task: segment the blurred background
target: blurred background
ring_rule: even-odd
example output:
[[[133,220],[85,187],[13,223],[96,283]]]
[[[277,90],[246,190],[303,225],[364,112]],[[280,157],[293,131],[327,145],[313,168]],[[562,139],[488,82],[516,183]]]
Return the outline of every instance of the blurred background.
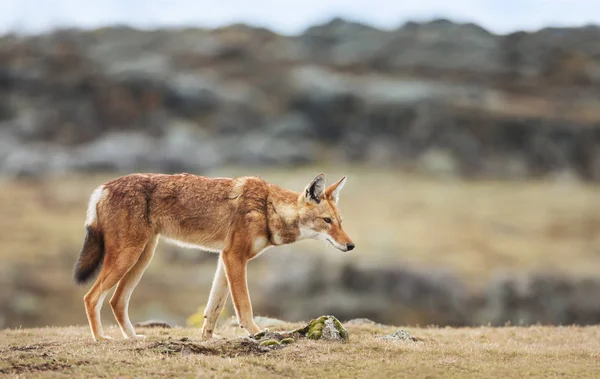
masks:
[[[600,5],[596,1],[526,0],[425,0],[395,4],[384,0],[310,1],[140,1],[4,0],[0,18],[0,327],[87,324],[82,299],[89,286],[75,287],[70,276],[83,241],[85,212],[90,191],[105,181],[130,172],[191,173],[214,176],[255,175],[300,192],[315,175],[324,171],[330,184],[345,174],[349,177],[339,204],[348,232],[358,247],[346,254],[312,240],[270,250],[250,263],[249,282],[255,314],[297,322],[329,313],[343,320],[361,317],[398,325],[470,325],[587,324],[600,322]],[[193,315],[205,306],[218,255],[161,244],[133,297],[130,311],[133,321],[159,319],[178,325],[195,324]],[[102,312],[105,323],[115,323],[107,304]],[[233,314],[230,300],[223,319]]]

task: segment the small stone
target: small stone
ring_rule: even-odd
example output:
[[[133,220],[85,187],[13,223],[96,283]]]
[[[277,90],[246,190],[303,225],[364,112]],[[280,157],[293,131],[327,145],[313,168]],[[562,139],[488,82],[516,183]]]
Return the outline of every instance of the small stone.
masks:
[[[134,325],[135,327],[156,328],[171,328],[171,325],[166,322],[158,320],[149,320],[147,321],[139,322]]]
[[[343,324],[350,325],[368,325],[381,326],[381,324],[367,318],[356,318],[347,321]]]
[[[330,315],[326,315],[313,320],[305,327],[293,332],[314,340],[323,339],[325,340],[332,341],[348,342],[349,337],[347,332],[338,319]]]
[[[380,336],[376,338],[386,340],[401,341],[409,341],[416,342],[421,341],[420,339],[413,336],[409,333],[403,330],[398,330],[395,332],[384,336]]]

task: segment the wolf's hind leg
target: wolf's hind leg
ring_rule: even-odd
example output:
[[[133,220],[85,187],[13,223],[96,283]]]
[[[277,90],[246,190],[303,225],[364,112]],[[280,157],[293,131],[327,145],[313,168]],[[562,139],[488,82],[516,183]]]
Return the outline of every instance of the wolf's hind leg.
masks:
[[[87,315],[93,337],[97,341],[111,339],[104,334],[101,319],[101,310],[103,302],[108,293],[127,273],[134,265],[137,261],[142,251],[143,247],[130,246],[124,249],[119,249],[114,246],[106,246],[106,249],[103,266],[95,283],[84,297],[84,301]]]
[[[158,235],[150,238],[143,250],[136,263],[131,268],[122,278],[119,282],[115,291],[110,301],[111,308],[123,334],[124,338],[141,338],[145,336],[135,334],[135,330],[130,320],[128,312],[128,307],[131,296],[134,290],[153,257],[156,245],[158,240]]]

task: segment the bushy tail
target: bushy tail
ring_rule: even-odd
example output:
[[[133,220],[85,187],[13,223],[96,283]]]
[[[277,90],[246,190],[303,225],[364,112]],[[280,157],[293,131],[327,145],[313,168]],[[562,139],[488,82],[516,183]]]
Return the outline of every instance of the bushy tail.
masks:
[[[85,284],[97,274],[102,265],[104,254],[104,240],[102,232],[91,226],[87,226],[87,230],[85,240],[78,260],[75,265],[73,279],[76,284]]]

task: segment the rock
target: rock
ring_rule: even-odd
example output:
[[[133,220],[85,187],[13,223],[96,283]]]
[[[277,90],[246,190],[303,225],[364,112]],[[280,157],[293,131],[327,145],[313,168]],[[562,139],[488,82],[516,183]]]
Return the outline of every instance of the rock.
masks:
[[[214,133],[223,135],[242,134],[255,130],[261,127],[263,123],[262,115],[248,103],[231,103],[225,105],[218,110],[211,124]]]
[[[32,144],[18,145],[9,149],[8,153],[0,163],[0,173],[12,177],[36,177],[59,174],[68,172],[73,169],[73,161],[66,149],[55,145],[42,143]]]
[[[306,30],[300,38],[312,55],[314,59],[332,62],[338,65],[350,65],[355,64],[364,65],[370,63],[384,49],[386,44],[390,39],[390,34],[364,24],[348,21],[341,18],[336,18],[326,23],[311,27]]]
[[[347,341],[348,337],[347,331],[343,327],[337,320],[332,317],[328,317],[324,322],[323,328],[321,332],[321,338],[325,340],[336,341]]]
[[[269,133],[274,137],[279,138],[314,138],[315,135],[312,123],[310,121],[305,115],[299,112],[290,112],[268,124],[266,128]]]
[[[240,137],[232,137],[220,139],[216,145],[221,147],[221,151],[226,151],[224,160],[230,163],[251,166],[260,165],[271,166],[278,166],[282,165],[289,166],[311,163],[317,158],[316,153],[317,149],[315,145],[307,141],[296,141],[288,139],[273,138],[267,135],[260,133],[253,133]]]
[[[163,137],[157,143],[158,145],[156,150],[148,156],[148,164],[165,172],[188,172],[201,173],[206,170],[222,165],[225,157],[224,152],[219,149],[218,145],[210,141],[205,130],[199,129],[197,125],[183,121],[180,121],[172,124]]]
[[[367,318],[354,318],[343,323],[346,325],[365,325],[382,326],[381,324],[377,323],[374,321]]]
[[[158,320],[146,320],[148,321],[139,322],[133,325],[136,327],[151,328],[172,328],[170,324],[166,322]]]
[[[310,339],[317,340],[321,339],[329,341],[337,341],[346,343],[349,339],[348,333],[339,321],[338,319],[330,315],[326,315],[310,321],[308,325],[293,332]]]
[[[75,164],[77,170],[110,171],[131,171],[144,168],[147,169],[145,164],[150,156],[156,150],[157,140],[139,132],[113,132],[105,135],[91,143],[79,147],[74,151],[78,158]]]
[[[600,279],[594,276],[574,278],[568,278],[547,274],[525,275],[517,276],[499,272],[489,283],[484,293],[485,299],[485,305],[475,321],[479,323],[488,323],[495,326],[500,326],[509,323],[513,325],[532,325],[536,324],[559,325],[594,325],[600,322],[600,303],[593,294],[600,288]]]
[[[288,332],[272,332],[266,329],[248,338],[257,341],[264,342],[270,346],[275,344],[267,341],[275,341],[282,344],[289,344],[300,338],[306,338],[315,340],[336,341],[346,343],[349,339],[348,333],[336,317],[329,315],[325,315],[311,321],[304,327]]]
[[[562,172],[574,173],[578,179],[600,181],[600,115],[594,106],[600,97],[594,89],[600,82],[600,62],[594,42],[600,38],[600,28],[592,26],[573,28],[546,28],[538,31],[496,35],[476,25],[441,20],[419,23],[410,22],[395,30],[384,30],[338,18],[309,28],[299,36],[282,36],[262,28],[234,25],[214,30],[186,29],[144,31],[125,27],[111,27],[87,31],[74,30],[53,32],[35,36],[11,36],[0,39],[0,128],[12,137],[8,143],[0,141],[0,171],[12,175],[49,175],[74,171],[201,171],[230,164],[287,166],[318,162],[331,164],[352,163],[401,166],[437,175],[501,178],[547,177]]]
[[[403,330],[397,330],[397,331],[387,335],[376,337],[379,339],[397,341],[409,341],[416,342],[421,341],[421,340],[413,336],[409,333]]]
[[[16,137],[12,133],[8,131],[2,130],[2,125],[0,122],[0,167],[6,157],[19,148],[20,143]]]
[[[174,77],[167,83],[166,106],[186,117],[194,117],[206,115],[217,109],[220,103],[219,96],[213,90],[217,85],[213,78],[196,75],[182,73],[174,75]]]
[[[393,32],[389,43],[383,47],[380,57],[381,66],[390,69],[395,69],[426,66],[446,71],[461,70],[468,70],[472,73],[481,73],[492,74],[501,72],[502,66],[496,57],[501,38],[478,26],[470,23],[464,24],[441,19],[420,23],[410,22]]]
[[[161,320],[159,321],[171,325],[175,325],[179,324],[181,319],[178,315],[174,314],[172,309],[171,309],[163,303],[158,301],[149,301],[144,304],[141,308],[137,310],[137,313],[141,319],[152,320]]]
[[[48,119],[53,119],[55,115],[53,114],[55,111],[47,109],[20,109],[19,112],[9,125],[10,129],[22,139],[26,140],[35,141],[53,139],[50,135],[52,131],[52,125],[48,121]]]

